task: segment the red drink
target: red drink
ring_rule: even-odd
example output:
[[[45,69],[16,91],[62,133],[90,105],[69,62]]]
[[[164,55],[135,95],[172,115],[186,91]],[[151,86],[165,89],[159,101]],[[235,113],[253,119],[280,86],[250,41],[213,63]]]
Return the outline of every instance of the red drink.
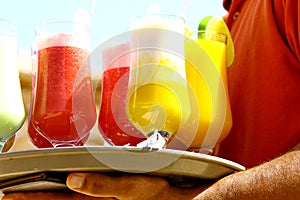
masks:
[[[53,147],[52,143],[46,138],[34,129],[34,127],[31,121],[31,119],[28,124],[28,130],[29,136],[31,140],[31,141],[36,147],[41,148],[48,148]],[[87,135],[77,142],[77,146],[81,146],[84,145],[87,140],[89,136],[89,134],[87,134]]]
[[[74,146],[83,145],[88,136],[90,131],[94,125],[96,119],[96,115],[93,91],[91,78],[89,74],[89,66],[84,66],[85,61],[87,61],[89,54],[85,49],[73,46],[50,46],[52,47],[43,48],[38,51],[38,59],[37,74],[34,98],[28,130],[31,139],[35,145],[39,147],[62,146]]]
[[[116,145],[120,146],[128,144],[134,146],[140,142],[146,139],[144,135],[135,128],[128,119],[126,113],[126,101],[127,89],[129,77],[129,67],[118,67],[116,68],[111,68],[105,71],[104,72],[102,78],[102,85],[100,107],[100,112],[98,122],[98,127],[103,137],[108,143],[112,145]]]

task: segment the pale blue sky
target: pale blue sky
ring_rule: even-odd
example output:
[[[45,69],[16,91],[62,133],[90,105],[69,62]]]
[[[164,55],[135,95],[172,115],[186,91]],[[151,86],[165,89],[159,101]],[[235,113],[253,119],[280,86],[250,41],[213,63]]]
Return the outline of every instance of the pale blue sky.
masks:
[[[0,0],[0,18],[5,18],[14,20],[18,25],[18,42],[20,49],[29,50],[34,38],[34,32],[35,26],[45,21],[62,19],[67,20],[72,19],[76,10],[81,7],[90,10],[91,8],[92,0]],[[129,30],[129,23],[130,19],[139,15],[146,11],[149,6],[154,3],[159,5],[163,12],[171,14],[179,14],[184,2],[189,0],[96,0],[96,4],[92,21],[92,48],[94,48],[100,44],[103,38],[108,37],[109,35],[121,33]],[[209,15],[224,15],[225,12],[222,6],[222,0],[194,0],[193,4],[185,19],[187,25],[193,30],[197,30],[198,24],[203,17]]]

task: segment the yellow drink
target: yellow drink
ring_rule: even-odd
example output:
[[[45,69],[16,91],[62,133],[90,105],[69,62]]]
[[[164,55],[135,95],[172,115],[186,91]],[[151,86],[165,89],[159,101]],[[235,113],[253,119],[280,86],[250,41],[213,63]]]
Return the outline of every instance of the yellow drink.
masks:
[[[155,129],[160,130],[166,131],[170,133],[176,132],[180,124],[182,113],[181,108],[180,101],[176,95],[169,89],[163,85],[155,83],[149,83],[137,89],[137,90],[131,97],[129,101],[129,114],[132,120],[137,128],[144,133],[149,133]]]
[[[185,51],[186,57],[199,60],[196,65],[188,60],[186,60],[186,72],[187,80],[190,85],[190,92],[196,97],[196,103],[191,102],[192,110],[193,112],[190,121],[190,127],[196,120],[192,118],[197,118],[198,122],[198,128],[195,134],[188,131],[186,135],[178,135],[177,138],[192,149],[197,149],[206,148],[211,149],[215,146],[227,136],[231,128],[232,124],[231,112],[228,95],[226,68],[226,44],[218,41],[199,39],[197,41],[187,41]],[[210,68],[212,70],[205,72],[206,68]],[[199,47],[195,48],[195,44],[191,45],[194,42]],[[193,140],[189,139],[191,136]]]
[[[131,122],[145,135],[155,130],[168,132],[171,135],[177,132],[181,125],[186,122],[190,113],[189,98],[187,87],[184,59],[178,55],[182,56],[184,53],[184,20],[173,15],[153,14],[150,14],[139,17],[131,22],[131,68],[130,75],[127,98],[127,115]]]
[[[166,131],[172,135],[176,132],[183,123],[186,122],[190,113],[188,93],[185,79],[182,78],[177,72],[166,66],[160,65],[155,68],[150,65],[145,67],[140,66],[141,69],[137,69],[139,75],[134,77],[139,77],[134,84],[129,85],[128,101],[127,108],[127,113],[130,119],[137,129],[139,129],[142,133],[147,134],[155,130],[159,130]],[[145,80],[147,73],[149,80]],[[148,72],[144,74],[146,70]]]

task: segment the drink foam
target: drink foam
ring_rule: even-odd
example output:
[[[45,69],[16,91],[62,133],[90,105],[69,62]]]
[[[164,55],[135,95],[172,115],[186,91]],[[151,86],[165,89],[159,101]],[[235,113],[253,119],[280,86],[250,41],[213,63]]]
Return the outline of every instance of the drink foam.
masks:
[[[84,34],[66,33],[46,33],[38,36],[36,40],[36,44],[37,50],[55,46],[69,46],[76,47],[88,50],[90,50],[90,38],[88,34]]]
[[[184,29],[185,23],[184,19],[181,18],[175,15],[163,14],[160,7],[156,4],[152,4],[144,15],[142,15],[135,19],[131,20],[131,22],[130,26],[131,30],[147,28],[154,28],[165,29],[173,31],[178,32],[181,34],[184,34]]]

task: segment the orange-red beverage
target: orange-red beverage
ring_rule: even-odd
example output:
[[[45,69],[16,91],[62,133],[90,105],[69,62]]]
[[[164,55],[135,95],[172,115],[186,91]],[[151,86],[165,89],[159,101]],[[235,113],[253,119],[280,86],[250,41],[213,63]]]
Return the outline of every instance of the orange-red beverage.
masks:
[[[76,83],[77,77],[83,62],[88,58],[88,52],[85,51],[77,47],[63,46],[57,46],[38,50],[38,67],[34,102],[32,115],[30,121],[29,131],[33,135],[37,133],[41,135],[49,141],[53,146],[57,145],[62,146],[78,145],[82,144],[82,139],[86,137],[93,126],[96,117],[94,99],[91,83],[91,78],[88,76]]]
[[[92,82],[90,74],[89,49],[89,36],[83,33],[55,32],[44,32],[37,34],[37,51],[36,66],[34,85],[29,122],[28,132],[34,144],[39,147],[46,147],[74,146],[83,145],[95,123],[96,119],[96,109],[92,87]],[[80,25],[72,22],[52,22],[43,25],[71,25],[71,29],[75,25]]]
[[[104,71],[102,78],[100,110],[98,125],[100,131],[104,139],[111,145],[116,145],[120,146],[125,145],[129,145],[134,146],[145,139],[145,136],[136,129],[131,123],[128,119],[126,113],[126,100],[128,83],[129,75],[129,66],[119,66],[121,67],[110,68]]]

